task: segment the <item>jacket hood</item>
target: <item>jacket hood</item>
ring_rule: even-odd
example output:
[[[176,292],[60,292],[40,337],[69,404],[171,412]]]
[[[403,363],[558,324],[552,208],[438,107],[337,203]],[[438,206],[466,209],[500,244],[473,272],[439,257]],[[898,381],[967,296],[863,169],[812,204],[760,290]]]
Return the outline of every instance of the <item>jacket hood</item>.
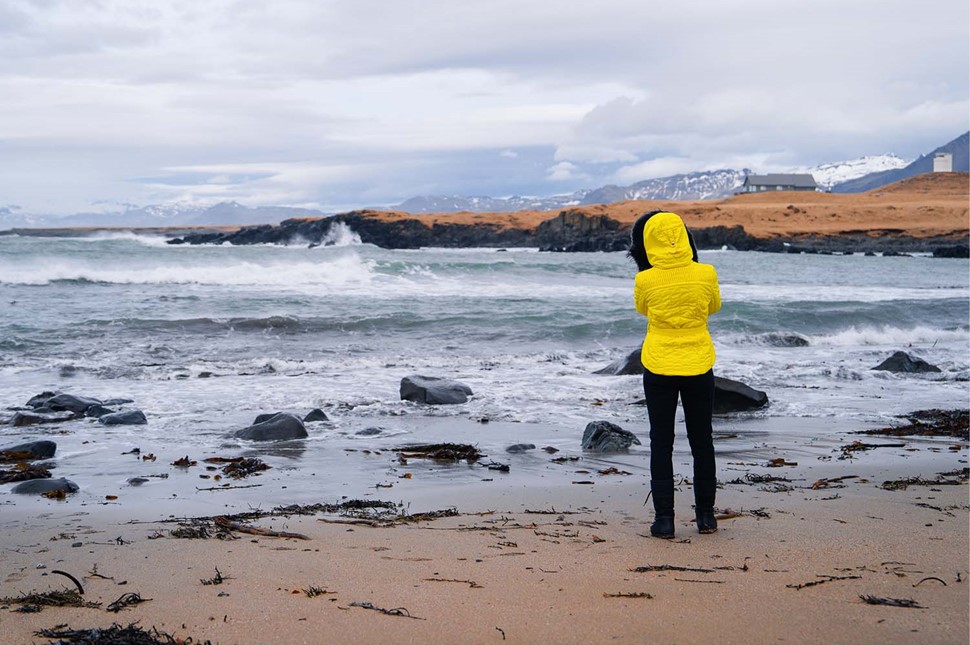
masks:
[[[668,212],[661,212],[651,216],[644,226],[644,245],[649,262],[652,266],[660,268],[670,268],[689,264],[693,258],[693,252],[685,225],[678,215]]]

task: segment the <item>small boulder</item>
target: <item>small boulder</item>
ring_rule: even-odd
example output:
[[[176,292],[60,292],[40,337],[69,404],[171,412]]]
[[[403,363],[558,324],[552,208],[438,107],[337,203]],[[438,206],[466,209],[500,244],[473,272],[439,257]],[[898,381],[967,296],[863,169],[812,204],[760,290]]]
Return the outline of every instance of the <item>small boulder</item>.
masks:
[[[255,441],[283,441],[309,437],[302,421],[294,415],[286,413],[280,413],[267,420],[235,432],[233,437]]]
[[[282,413],[278,411],[271,413],[262,413],[258,415],[253,422],[254,425],[263,423]]]
[[[518,444],[511,445],[506,448],[506,453],[522,453],[536,449],[536,445],[529,443],[522,443]]]
[[[303,420],[304,422],[325,421],[329,421],[329,417],[327,416],[325,412],[318,408],[316,408],[308,413]]]
[[[75,417],[74,413],[68,411],[54,412],[38,412],[17,412],[10,421],[10,425],[18,427],[51,423],[57,423],[74,419]]]
[[[84,413],[85,417],[94,418],[99,418],[103,416],[115,413],[116,411],[100,404],[89,407]]]
[[[31,408],[36,408],[43,407],[47,401],[57,395],[59,392],[46,391],[34,396],[25,404]]]
[[[108,425],[140,425],[147,424],[147,419],[144,413],[139,410],[129,410],[127,411],[115,412],[101,416],[97,419],[101,424]]]
[[[40,440],[12,446],[0,448],[0,461],[3,461],[4,455],[28,455],[32,459],[45,459],[53,457],[56,451],[56,443],[48,440]]]
[[[383,431],[382,428],[376,427],[370,427],[357,431],[354,436],[374,436],[382,434]]]
[[[638,375],[644,373],[644,368],[641,362],[641,349],[639,348],[625,356],[615,361],[603,368],[594,372],[594,374],[607,375]]]
[[[613,452],[626,451],[632,444],[641,445],[640,440],[632,433],[612,423],[605,421],[593,421],[586,426],[582,440],[582,449],[597,452]]]
[[[101,400],[61,393],[47,400],[42,406],[55,411],[60,411],[64,410],[72,412],[77,416],[82,416],[88,408],[94,405],[103,405]]]
[[[35,479],[22,482],[12,488],[11,492],[17,494],[36,495],[56,491],[62,491],[66,493],[73,493],[79,490],[78,485],[68,479],[62,478],[45,478],[43,479]]]
[[[472,390],[467,386],[459,382],[439,377],[431,377],[412,375],[403,378],[400,385],[400,399],[430,404],[459,404],[467,402],[468,396],[472,394]]]
[[[896,373],[940,373],[941,369],[923,360],[901,351],[896,351],[893,355],[875,367],[871,368],[873,370],[888,371]]]
[[[750,411],[762,408],[768,405],[769,401],[766,393],[750,387],[740,382],[720,377],[715,377],[714,414],[722,414],[732,412]]]
[[[143,477],[132,477],[127,480],[127,483],[131,486],[139,486],[148,482],[150,479]]]
[[[792,332],[768,332],[757,336],[758,341],[766,345],[776,347],[805,347],[810,345],[809,339],[803,335]]]

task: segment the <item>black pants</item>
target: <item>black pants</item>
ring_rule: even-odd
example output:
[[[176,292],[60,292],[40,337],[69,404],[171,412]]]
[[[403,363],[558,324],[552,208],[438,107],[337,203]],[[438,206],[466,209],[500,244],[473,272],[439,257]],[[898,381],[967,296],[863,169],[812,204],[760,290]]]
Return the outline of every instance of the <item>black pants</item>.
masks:
[[[673,479],[672,457],[676,411],[679,395],[684,411],[688,439],[693,459],[694,480],[715,480],[716,474],[712,430],[712,421],[714,390],[714,376],[712,370],[698,376],[670,376],[654,374],[647,370],[644,374],[643,382],[650,424],[650,463],[652,480]]]

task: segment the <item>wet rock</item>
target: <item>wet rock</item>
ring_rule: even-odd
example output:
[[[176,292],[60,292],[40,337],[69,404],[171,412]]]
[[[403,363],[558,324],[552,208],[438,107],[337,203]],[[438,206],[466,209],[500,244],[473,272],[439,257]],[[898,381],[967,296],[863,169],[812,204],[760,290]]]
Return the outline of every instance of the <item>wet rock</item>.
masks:
[[[262,413],[258,415],[255,419],[253,423],[254,425],[263,423],[269,420],[278,415],[283,413],[279,411],[271,413]]]
[[[516,444],[506,447],[506,453],[523,453],[532,450],[536,450],[536,445],[529,443],[522,443]]]
[[[323,421],[329,421],[329,417],[321,409],[317,408],[308,413],[303,420],[304,422]]]
[[[94,405],[101,405],[104,403],[97,399],[62,393],[54,396],[44,402],[42,406],[55,411],[61,411],[66,410],[71,412],[78,416],[82,416],[88,408]]]
[[[79,490],[79,486],[72,481],[65,478],[48,478],[46,479],[37,479],[21,482],[12,488],[11,492],[17,494],[36,495],[56,491],[61,491],[65,493],[73,493]]]
[[[769,399],[765,392],[752,388],[738,381],[720,377],[715,377],[714,412],[716,414],[756,410],[765,407],[769,404]]]
[[[19,455],[24,454],[28,455],[33,459],[45,459],[53,457],[56,451],[56,443],[48,440],[41,440],[0,448],[0,461],[4,454],[14,454]]]
[[[132,486],[139,486],[149,481],[149,479],[144,477],[134,477],[127,480],[127,483]]]
[[[400,385],[400,399],[430,404],[459,404],[467,402],[468,396],[472,394],[472,390],[466,385],[449,379],[416,375],[412,375],[403,378]]]
[[[808,338],[797,333],[785,332],[769,332],[757,336],[758,340],[766,345],[777,347],[802,347],[809,346],[810,342]]]
[[[25,404],[31,408],[36,408],[43,407],[47,401],[57,395],[59,392],[46,391],[34,396]]]
[[[90,407],[85,411],[84,416],[91,418],[99,418],[103,416],[115,413],[117,411],[99,404]]]
[[[586,426],[582,440],[582,449],[597,452],[614,452],[625,451],[632,445],[641,445],[640,440],[632,433],[612,423],[605,421],[593,421]]]
[[[896,373],[936,373],[941,372],[941,369],[923,360],[901,351],[896,351],[893,355],[875,367],[871,368],[873,370],[888,371]]]
[[[644,368],[641,362],[641,349],[638,348],[626,356],[615,361],[603,368],[594,372],[594,374],[609,375],[636,375],[644,373]]]
[[[10,421],[10,425],[18,427],[51,423],[58,423],[71,420],[75,418],[74,413],[66,411],[58,412],[36,412],[17,412]]]
[[[267,420],[235,432],[234,437],[256,441],[283,441],[309,437],[302,421],[294,415],[287,413],[280,413]]]
[[[135,402],[131,399],[125,398],[112,398],[101,402],[103,406],[117,406],[131,403]]]
[[[380,434],[384,431],[378,427],[371,427],[359,431],[354,434],[357,436],[375,436]]]
[[[128,410],[104,415],[99,417],[98,420],[101,424],[108,425],[142,425],[147,423],[147,419],[144,413],[140,410]]]
[[[934,248],[933,253],[933,257],[946,258],[970,258],[970,245],[964,244],[959,245],[954,245]]]

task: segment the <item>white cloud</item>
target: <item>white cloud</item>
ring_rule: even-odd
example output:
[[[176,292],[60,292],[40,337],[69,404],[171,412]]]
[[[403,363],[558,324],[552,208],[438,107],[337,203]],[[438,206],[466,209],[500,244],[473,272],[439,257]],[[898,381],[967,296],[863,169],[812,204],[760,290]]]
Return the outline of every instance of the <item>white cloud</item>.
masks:
[[[78,210],[99,199],[145,203],[172,195],[228,197],[255,204],[280,199],[328,205],[402,201],[422,190],[544,194],[649,173],[731,166],[740,163],[807,165],[890,151],[909,157],[927,151],[970,128],[970,9],[965,0],[924,0],[916,20],[909,0],[818,0],[798,9],[766,0],[703,0],[692,4],[569,0],[499,0],[477,3],[414,0],[382,1],[146,0],[0,2],[0,194],[28,210]],[[165,174],[192,167],[200,175],[182,183]],[[247,180],[243,168],[264,168]],[[533,184],[520,184],[527,168]]]

